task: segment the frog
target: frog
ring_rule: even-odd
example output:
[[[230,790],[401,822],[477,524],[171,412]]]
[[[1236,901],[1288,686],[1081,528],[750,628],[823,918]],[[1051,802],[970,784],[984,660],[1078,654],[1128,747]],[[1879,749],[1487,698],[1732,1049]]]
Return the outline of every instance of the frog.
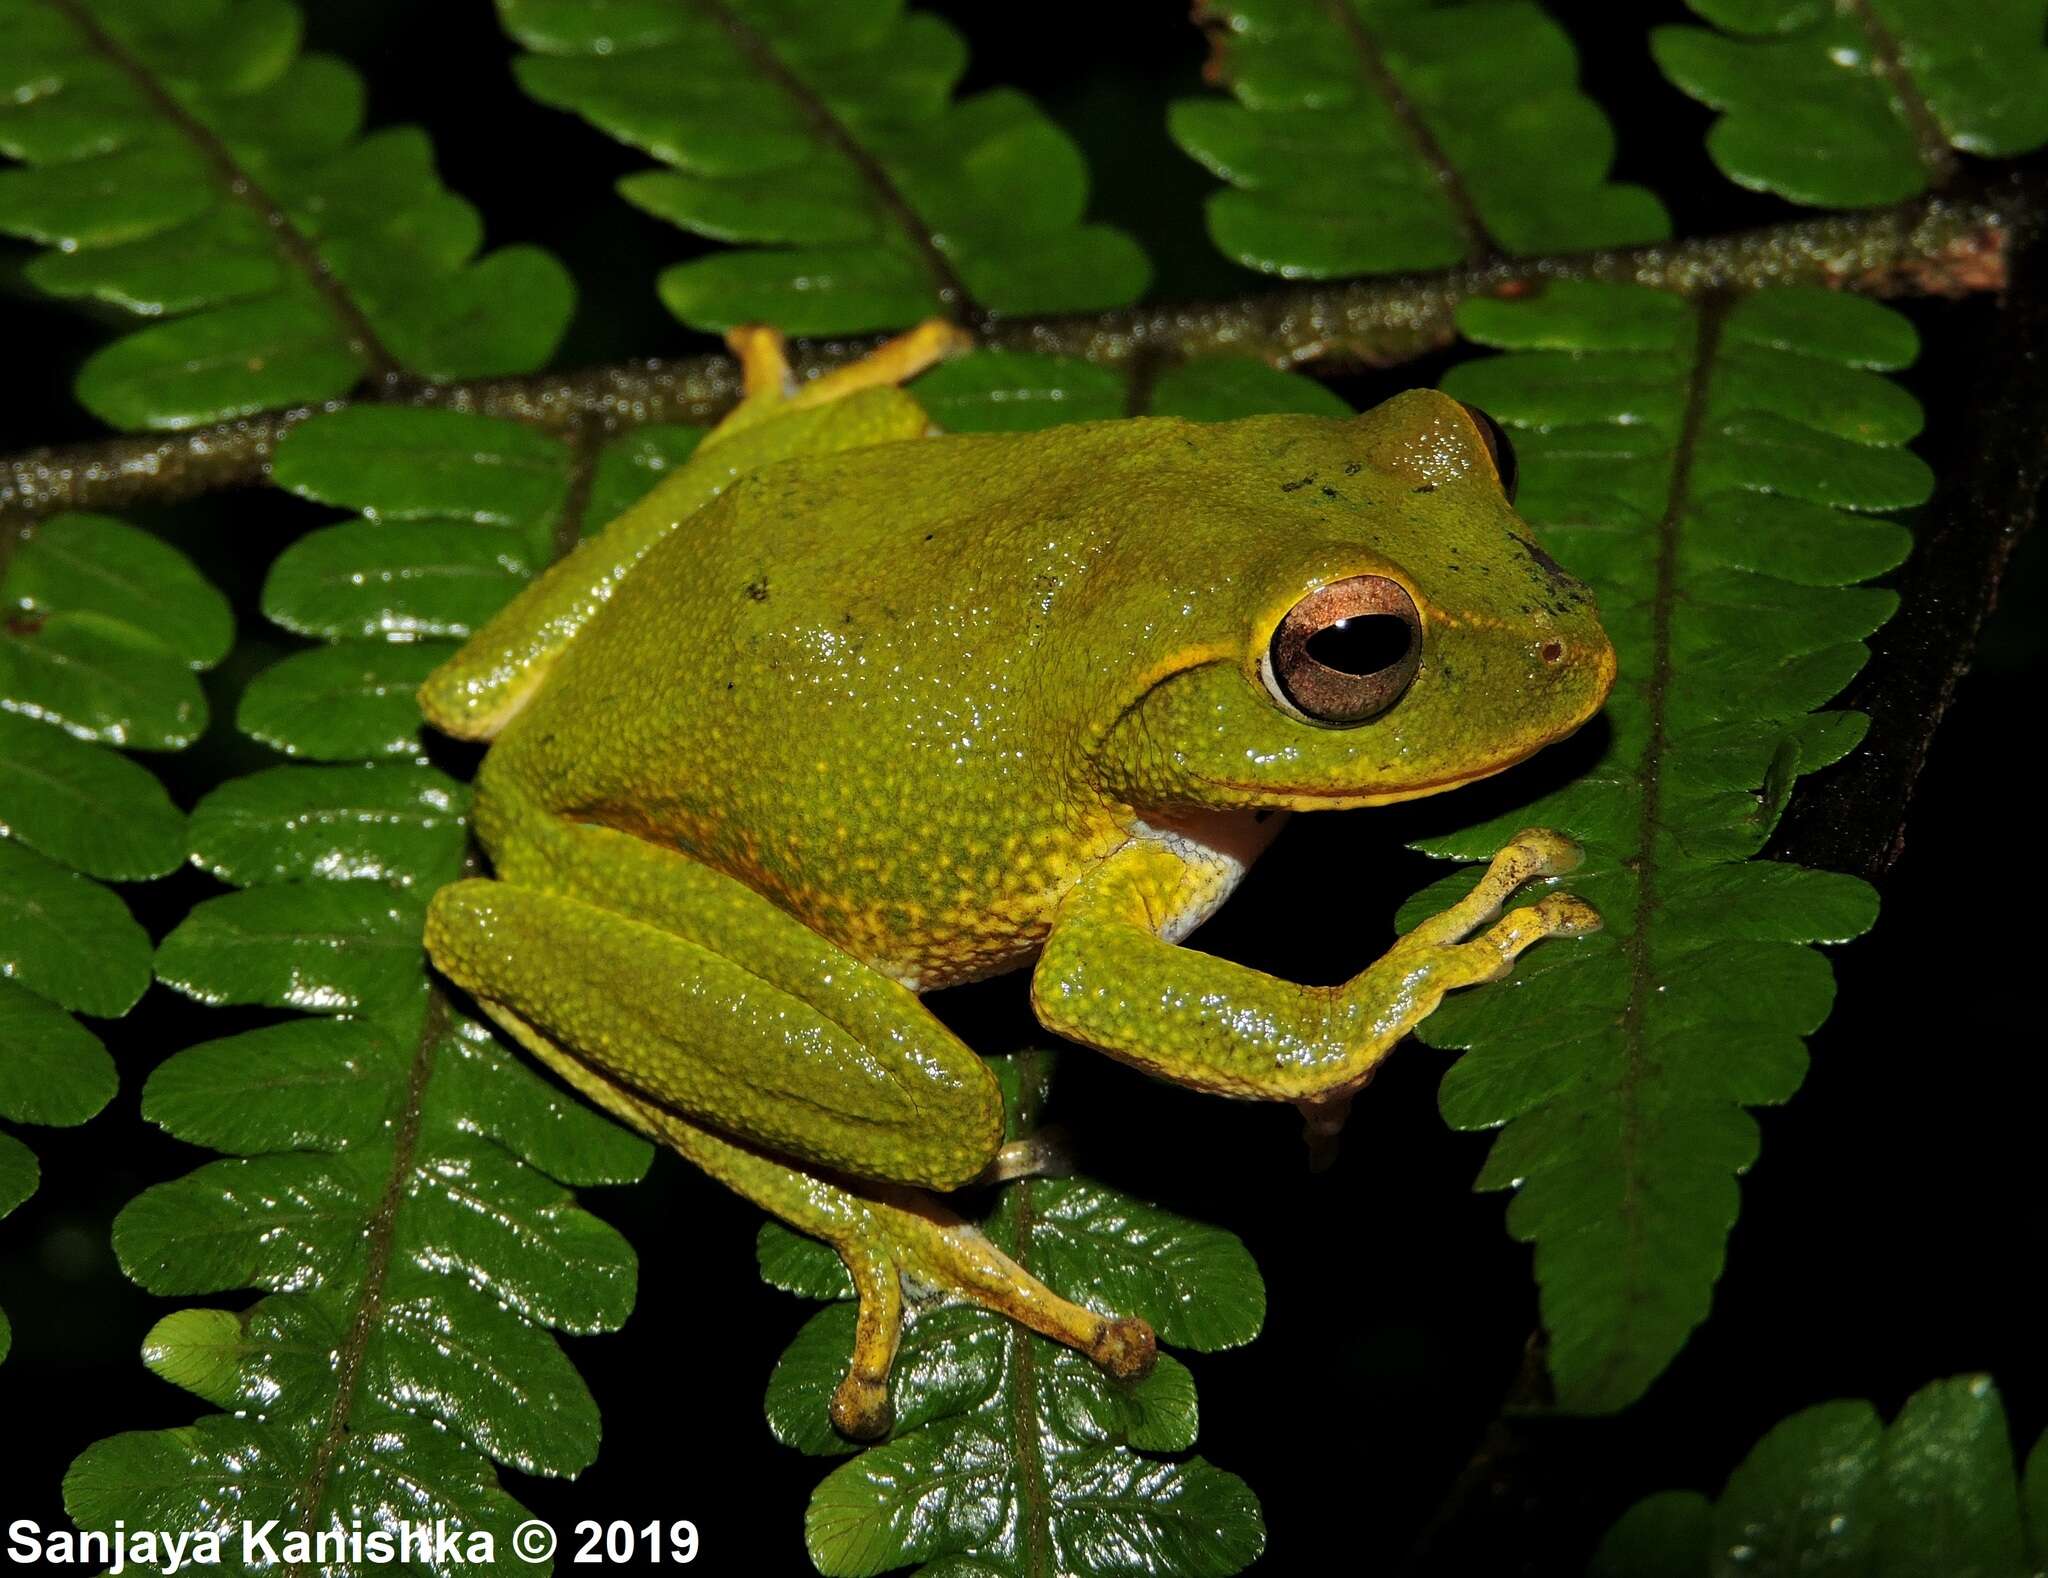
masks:
[[[491,864],[431,897],[424,940],[435,968],[573,1089],[840,1256],[857,1300],[852,1355],[828,1407],[846,1437],[873,1440],[892,1428],[889,1376],[907,1318],[932,1301],[968,1300],[1087,1355],[1113,1377],[1142,1377],[1157,1343],[1143,1317],[1065,1298],[1000,1250],[947,1197],[1019,1168],[991,1067],[932,1013],[925,993],[1025,969],[1032,1010],[1046,1030],[1169,1081],[1235,1098],[1290,1102],[1325,1136],[1395,1044],[1455,989],[1503,977],[1528,946],[1597,930],[1599,915],[1556,883],[1580,857],[1562,834],[1534,827],[1503,845],[1470,891],[1338,986],[1303,986],[1182,944],[1230,894],[1291,813],[1379,806],[1451,790],[1510,768],[1593,718],[1614,680],[1615,655],[1588,590],[1550,558],[1514,507],[1499,433],[1478,411],[1432,389],[1407,390],[1355,417],[1282,413],[1209,423],[1147,415],[1004,433],[943,433],[908,386],[971,340],[937,320],[804,382],[772,328],[734,329],[741,399],[671,476],[533,580],[421,686],[424,716],[446,734],[487,744],[472,791],[473,832]]]

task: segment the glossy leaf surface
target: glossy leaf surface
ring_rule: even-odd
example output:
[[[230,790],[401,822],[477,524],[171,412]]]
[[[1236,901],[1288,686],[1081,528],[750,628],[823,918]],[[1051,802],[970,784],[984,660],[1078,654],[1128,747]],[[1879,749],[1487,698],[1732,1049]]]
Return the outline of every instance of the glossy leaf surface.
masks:
[[[1742,184],[1820,207],[1865,207],[1903,200],[1947,180],[1955,153],[2001,158],[2023,154],[2048,143],[2048,5],[2039,0],[2000,0],[1961,6],[1941,0],[1859,0],[1829,7],[1804,0],[1687,0],[1711,28],[1671,26],[1654,30],[1651,43],[1659,66],[1678,87],[1722,113],[1708,134],[1707,150],[1725,174]]]
[[[574,292],[562,267],[536,248],[514,245],[479,258],[481,220],[440,186],[423,134],[401,126],[363,135],[364,89],[352,69],[328,56],[299,54],[302,16],[283,0],[217,0],[174,8],[128,0],[0,0],[0,152],[23,163],[0,172],[0,231],[49,247],[25,272],[43,292],[153,319],[95,354],[78,374],[77,396],[95,415],[120,428],[176,428],[345,395],[367,375],[404,371],[434,377],[469,377],[537,368],[552,352],[569,317]]]
[[[1645,188],[1607,181],[1615,141],[1604,114],[1576,86],[1577,60],[1570,38],[1538,5],[1521,0],[1434,4],[1421,0],[1209,0],[1197,12],[1212,28],[1211,76],[1229,87],[1236,101],[1183,100],[1172,109],[1169,127],[1180,146],[1228,184],[1208,202],[1208,229],[1219,250],[1250,268],[1294,278],[1327,278],[1447,267],[1500,253],[1516,257],[1660,240],[1670,228],[1661,205]]]
[[[893,1380],[896,1420],[890,1436],[837,1466],[815,1490],[806,1519],[807,1544],[819,1572],[837,1578],[864,1578],[918,1562],[923,1570],[1030,1576],[1045,1571],[1228,1578],[1258,1556],[1266,1538],[1257,1499],[1240,1478],[1187,1453],[1197,1439],[1194,1379],[1172,1356],[1139,1383],[1113,1382],[1082,1357],[976,1306],[940,1303],[916,1310],[905,1333]],[[1233,1236],[1081,1179],[1024,1181],[1004,1187],[984,1229],[997,1245],[1058,1291],[1093,1308],[1146,1317],[1165,1344],[1209,1352],[1251,1341],[1265,1316],[1264,1284],[1243,1245]],[[807,1323],[776,1368],[766,1399],[770,1426],[783,1442],[814,1456],[855,1452],[830,1426],[826,1408],[852,1348],[851,1286],[830,1250],[772,1227],[762,1230],[761,1261],[767,1280],[809,1296],[837,1299]],[[1044,1056],[994,1059],[1016,1119],[1043,1099]]]
[[[492,611],[582,528],[602,468],[615,498],[641,491],[690,446],[652,434],[599,453],[511,423],[431,411],[357,409],[301,423],[277,454],[275,479],[310,499],[357,513],[302,537],[271,566],[264,606],[281,625],[327,640],[256,675],[239,706],[243,730],[304,761],[251,772],[207,793],[189,818],[189,858],[236,890],[198,902],[156,950],[157,978],[202,1003],[294,1011],[294,1017],[188,1046],[156,1067],[142,1093],[144,1115],[181,1139],[228,1154],[134,1199],[114,1223],[115,1250],[126,1273],[152,1292],[180,1297],[262,1293],[252,1308],[180,1310],[160,1321],[145,1347],[146,1363],[222,1411],[185,1428],[113,1437],[86,1450],[65,1480],[67,1507],[83,1526],[214,1528],[274,1515],[283,1530],[436,1519],[496,1537],[500,1570],[522,1571],[509,1539],[524,1513],[499,1484],[497,1464],[548,1476],[580,1473],[598,1450],[597,1408],[554,1334],[613,1331],[631,1311],[637,1261],[622,1238],[579,1206],[569,1189],[632,1180],[646,1168],[650,1148],[544,1079],[431,983],[420,935],[426,902],[467,860],[469,789],[425,763],[414,692],[452,640]]]
[[[208,709],[196,675],[226,654],[233,630],[227,603],[177,548],[125,522],[97,515],[63,514],[0,535],[0,1120],[47,1125],[78,1125],[98,1113],[116,1093],[116,1069],[96,1035],[71,1016],[119,1017],[131,1009],[149,984],[151,943],[121,897],[102,883],[135,883],[169,874],[184,860],[186,820],[149,769],[113,747],[169,751],[188,745],[205,727]],[[20,1143],[0,1133],[0,1216],[13,1208],[35,1184],[35,1159]],[[0,1316],[0,1355],[12,1339]]]
[[[530,52],[517,65],[521,85],[539,101],[575,113],[668,166],[625,178],[619,190],[643,210],[732,248],[666,270],[658,283],[663,301],[684,323],[707,329],[760,320],[799,335],[879,330],[979,308],[1002,315],[1112,307],[1136,298],[1150,275],[1144,256],[1121,232],[1083,222],[1088,178],[1075,145],[1022,94],[998,88],[955,101],[952,91],[967,62],[959,39],[946,24],[889,0],[793,7],[776,0],[709,0],[625,9],[588,0],[498,0],[505,29]]]
[[[1666,1492],[1638,1503],[1609,1531],[1590,1569],[1590,1578],[1659,1578],[1680,1572],[1710,1578],[1805,1578],[1897,1578],[1929,1572],[1987,1578],[2036,1570],[2048,1552],[2048,1527],[2026,1523],[2004,1407],[1988,1376],[1961,1376],[1928,1385],[1913,1395],[1887,1426],[1867,1402],[1827,1402],[1789,1417],[1763,1436],[1714,1501],[1694,1492]]]

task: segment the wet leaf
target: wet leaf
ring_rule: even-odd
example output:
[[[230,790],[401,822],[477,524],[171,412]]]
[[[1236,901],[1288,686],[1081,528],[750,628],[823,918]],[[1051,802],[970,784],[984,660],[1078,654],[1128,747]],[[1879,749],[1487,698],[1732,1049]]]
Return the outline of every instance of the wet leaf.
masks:
[[[431,767],[401,763],[278,767],[235,779],[214,790],[194,808],[190,836],[193,860],[226,882],[241,886],[314,878],[375,880],[430,891],[455,877],[464,857],[469,789]]]

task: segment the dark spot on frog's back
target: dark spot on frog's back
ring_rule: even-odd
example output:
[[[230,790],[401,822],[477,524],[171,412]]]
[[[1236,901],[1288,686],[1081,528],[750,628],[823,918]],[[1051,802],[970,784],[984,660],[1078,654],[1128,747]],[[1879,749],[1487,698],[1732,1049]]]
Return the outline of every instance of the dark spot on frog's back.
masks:
[[[757,603],[765,603],[769,598],[769,584],[764,573],[748,583],[745,588],[745,595],[751,600]]]
[[[1436,483],[1422,483],[1411,488],[1411,492],[1417,494],[1424,494],[1433,493],[1436,489]]]
[[[1280,484],[1280,490],[1284,493],[1291,493],[1312,485],[1317,481],[1314,473],[1293,481]]]

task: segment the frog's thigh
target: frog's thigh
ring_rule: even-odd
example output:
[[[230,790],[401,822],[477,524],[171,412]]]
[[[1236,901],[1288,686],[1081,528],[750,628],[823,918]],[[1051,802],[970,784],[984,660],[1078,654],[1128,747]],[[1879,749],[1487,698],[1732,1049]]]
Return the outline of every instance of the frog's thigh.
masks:
[[[428,913],[427,944],[437,966],[477,998],[539,1056],[562,1049],[656,1103],[803,1160],[873,1178],[952,1189],[980,1173],[1001,1143],[1001,1101],[992,1074],[902,987],[835,947],[744,887],[625,835],[606,834],[615,844],[547,889],[520,881],[464,881],[438,892]],[[609,892],[593,890],[604,870],[610,870]]]

